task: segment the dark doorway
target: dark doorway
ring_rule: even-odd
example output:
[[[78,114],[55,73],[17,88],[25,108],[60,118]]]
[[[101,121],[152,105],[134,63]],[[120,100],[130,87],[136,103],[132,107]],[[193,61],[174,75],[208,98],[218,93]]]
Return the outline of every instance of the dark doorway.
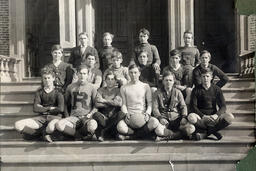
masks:
[[[130,58],[133,52],[134,47],[138,44],[138,32],[142,27],[146,28],[150,31],[151,35],[149,42],[157,46],[162,62],[162,66],[166,65],[168,60],[168,21],[167,19],[168,15],[167,0],[126,0],[97,0],[96,3],[96,41],[96,48],[99,49],[102,47],[102,34],[105,32],[109,32],[114,33],[115,37],[113,41],[113,46],[118,48],[123,54],[124,58],[123,64],[127,66]]]
[[[236,43],[236,32],[235,15],[235,11],[234,0],[195,0],[195,43],[201,51],[205,49],[211,52],[212,56],[211,63],[215,64],[225,72],[238,72],[238,66],[237,68],[238,61]]]
[[[51,46],[59,42],[59,17],[58,4],[58,0],[26,0],[26,38],[27,36],[26,45],[27,45],[25,62],[26,70],[25,68],[26,74],[24,74],[28,77],[40,76],[40,70],[43,66],[52,61],[51,52]]]

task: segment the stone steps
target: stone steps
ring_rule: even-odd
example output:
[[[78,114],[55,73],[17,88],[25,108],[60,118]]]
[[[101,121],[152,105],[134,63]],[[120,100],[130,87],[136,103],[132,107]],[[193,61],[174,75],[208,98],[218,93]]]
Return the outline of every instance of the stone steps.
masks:
[[[226,171],[230,171],[235,169],[235,165],[240,159],[245,157],[247,155],[243,153],[235,153],[231,154],[221,153],[159,153],[150,153],[148,154],[121,154],[115,155],[111,154],[95,155],[85,155],[87,154],[79,155],[51,155],[49,158],[49,155],[40,155],[22,156],[8,155],[2,156],[1,161],[1,165],[2,171],[10,171],[19,168],[19,171],[23,171],[32,170],[42,171],[46,169],[55,171],[70,170],[83,171],[81,170],[92,171],[98,170],[111,171],[117,171],[121,170],[126,171],[134,170],[147,171],[152,171],[159,170],[163,171],[172,169],[170,163],[174,165],[175,171],[184,171],[188,170],[205,171],[212,171],[217,169],[215,168],[220,168]]]
[[[254,137],[255,135],[255,125],[254,121],[250,121],[252,122],[234,122],[228,127],[220,131],[220,133],[224,136],[228,136],[226,137],[233,136],[238,136],[236,135],[245,136],[250,136]],[[1,125],[0,128],[0,141],[22,139],[20,134],[15,130],[13,125],[11,126],[7,126]]]

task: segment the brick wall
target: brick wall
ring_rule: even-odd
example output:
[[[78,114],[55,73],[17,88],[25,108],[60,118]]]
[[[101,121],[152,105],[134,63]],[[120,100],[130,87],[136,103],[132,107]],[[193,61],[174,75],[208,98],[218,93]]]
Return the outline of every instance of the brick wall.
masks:
[[[0,0],[0,54],[3,55],[9,55],[9,0]]]

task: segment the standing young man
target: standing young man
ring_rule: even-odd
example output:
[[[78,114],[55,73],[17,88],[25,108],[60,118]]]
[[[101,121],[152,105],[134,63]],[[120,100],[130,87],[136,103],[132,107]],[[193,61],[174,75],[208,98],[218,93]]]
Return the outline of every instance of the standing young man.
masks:
[[[202,73],[209,69],[212,73],[212,80],[211,80],[212,82],[216,75],[220,79],[216,84],[217,86],[221,88],[228,82],[228,78],[227,75],[216,66],[212,64],[209,63],[211,59],[211,53],[205,50],[201,52],[200,60],[201,60],[200,66],[199,64],[193,71],[193,84],[196,86],[198,86],[202,84],[202,80],[201,75]]]
[[[201,72],[201,76],[202,84],[197,86],[193,89],[191,99],[191,103],[192,113],[189,113],[188,120],[196,126],[197,130],[203,130],[201,134],[198,132],[198,139],[204,138],[212,134],[215,135],[218,140],[222,139],[222,135],[218,131],[226,127],[231,124],[234,117],[231,113],[226,112],[226,105],[224,97],[222,92],[220,88],[216,85],[211,83],[213,77],[213,73],[211,69],[207,68]],[[217,108],[218,105],[218,110]]]
[[[85,139],[90,139],[94,137],[95,131],[97,127],[97,123],[96,121],[92,119],[92,115],[98,110],[95,107],[95,99],[97,92],[96,88],[90,83],[87,80],[88,74],[88,70],[86,66],[81,65],[78,70],[78,81],[69,85],[66,91],[65,96],[65,100],[66,102],[70,102],[72,104],[66,104],[65,109],[65,114],[67,118],[65,118],[57,122],[56,126],[57,130],[67,135],[75,137],[76,136],[78,132],[83,135],[83,136],[88,135]],[[71,106],[71,111],[67,108]]]
[[[73,65],[73,68],[78,68],[81,64],[81,63],[84,59],[87,53],[90,53],[94,55],[96,60],[95,68],[99,68],[99,60],[98,53],[96,49],[88,45],[88,34],[85,32],[83,32],[79,34],[79,39],[80,45],[72,49],[71,54],[69,59],[69,63]]]

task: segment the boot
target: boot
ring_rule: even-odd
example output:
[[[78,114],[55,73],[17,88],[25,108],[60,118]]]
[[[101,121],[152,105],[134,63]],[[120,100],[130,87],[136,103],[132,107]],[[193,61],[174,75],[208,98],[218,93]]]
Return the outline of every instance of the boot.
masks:
[[[225,128],[229,125],[231,125],[224,119],[220,120],[215,126],[211,126],[209,127],[208,128],[207,134],[209,135],[213,134],[218,140],[222,139],[223,136],[217,131],[219,131]]]

